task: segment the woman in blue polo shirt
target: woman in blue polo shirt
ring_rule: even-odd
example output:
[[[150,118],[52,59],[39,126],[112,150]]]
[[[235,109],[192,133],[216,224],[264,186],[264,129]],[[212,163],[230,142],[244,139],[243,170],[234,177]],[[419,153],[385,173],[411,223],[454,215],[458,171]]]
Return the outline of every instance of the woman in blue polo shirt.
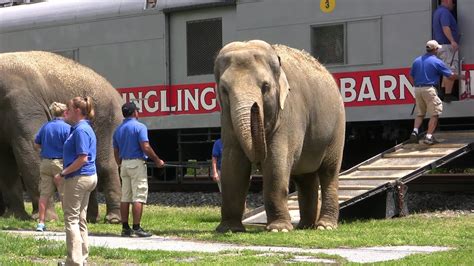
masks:
[[[69,134],[70,130],[70,126],[64,120],[64,113],[67,108],[65,104],[54,102],[50,105],[49,109],[54,119],[42,125],[35,138],[35,147],[41,150],[40,154],[42,159],[40,166],[40,178],[39,187],[40,191],[39,206],[39,222],[35,231],[46,231],[45,220],[45,213],[48,206],[48,201],[57,189],[61,196],[62,190],[59,184],[56,185],[53,181],[55,175],[63,169],[63,145]]]
[[[86,217],[89,198],[90,193],[95,189],[97,182],[97,178],[95,162],[96,158],[96,136],[90,124],[90,120],[94,117],[93,103],[91,97],[75,97],[67,103],[66,120],[72,126],[70,134],[64,144],[63,156],[64,160],[64,170],[56,176],[57,179],[64,178],[64,192],[63,205],[67,250],[66,265],[82,265],[87,258],[89,253],[88,244],[88,234]]]

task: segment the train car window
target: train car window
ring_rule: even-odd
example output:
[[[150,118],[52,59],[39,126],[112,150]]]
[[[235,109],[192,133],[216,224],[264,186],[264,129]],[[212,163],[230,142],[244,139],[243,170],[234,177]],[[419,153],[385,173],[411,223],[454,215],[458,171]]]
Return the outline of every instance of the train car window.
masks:
[[[345,38],[344,29],[344,24],[338,24],[336,25],[322,26],[318,26],[312,27],[312,55],[319,60],[322,64],[345,64],[345,47],[344,42]]]
[[[213,74],[213,66],[215,57],[217,53],[222,47],[222,18],[214,18],[212,19],[194,21],[188,21],[186,25],[187,63],[187,75],[190,76],[194,75]]]

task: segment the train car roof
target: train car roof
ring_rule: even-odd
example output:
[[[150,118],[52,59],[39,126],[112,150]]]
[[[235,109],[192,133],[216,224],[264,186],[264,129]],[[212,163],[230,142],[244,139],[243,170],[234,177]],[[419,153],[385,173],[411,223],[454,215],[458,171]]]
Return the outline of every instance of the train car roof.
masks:
[[[98,1],[94,0],[49,0],[51,1],[33,4],[13,6],[14,7],[0,8],[0,32],[7,32],[61,24],[70,24],[113,17],[139,14],[145,10],[147,0],[102,0]],[[236,0],[157,0],[157,4],[154,10],[165,12],[179,11],[205,7],[234,4]]]

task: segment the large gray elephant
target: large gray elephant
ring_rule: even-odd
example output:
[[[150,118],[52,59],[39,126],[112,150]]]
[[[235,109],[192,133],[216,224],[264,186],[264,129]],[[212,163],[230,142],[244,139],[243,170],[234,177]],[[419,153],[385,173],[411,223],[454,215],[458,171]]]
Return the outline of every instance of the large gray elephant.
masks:
[[[298,191],[298,199],[301,218],[297,228],[333,229],[337,227],[339,211],[338,196],[338,175],[342,159],[345,131],[345,114],[342,99],[332,75],[315,59],[308,54],[282,45],[271,45],[263,41],[255,40],[246,42],[232,42],[221,49],[215,61],[214,71],[221,108],[221,130],[223,145],[222,174],[222,196],[221,221],[216,230],[220,232],[233,231],[246,231],[241,222],[244,209],[252,162],[260,166],[263,174],[263,187],[264,201],[267,218],[267,230],[276,231],[285,231],[293,229],[290,218],[287,203],[288,187],[290,178],[295,181]],[[318,218],[318,189],[321,185],[321,203],[320,214]]]
[[[106,221],[115,223],[120,222],[120,199],[121,191],[117,165],[114,159],[112,147],[112,134],[114,129],[121,121],[121,106],[122,100],[119,94],[106,79],[90,69],[64,57],[52,53],[32,51],[0,54],[0,190],[3,201],[0,199],[0,214],[11,214],[17,217],[26,219],[30,216],[25,212],[23,194],[23,185],[29,194],[33,204],[33,213],[37,212],[38,207],[39,155],[34,149],[33,142],[36,133],[42,124],[52,118],[48,106],[55,101],[64,103],[76,96],[89,96],[93,98],[96,115],[92,123],[97,136],[97,168],[99,179],[99,186],[103,189],[106,199],[107,210]],[[98,217],[98,204],[92,192],[88,213],[88,220],[94,222]]]

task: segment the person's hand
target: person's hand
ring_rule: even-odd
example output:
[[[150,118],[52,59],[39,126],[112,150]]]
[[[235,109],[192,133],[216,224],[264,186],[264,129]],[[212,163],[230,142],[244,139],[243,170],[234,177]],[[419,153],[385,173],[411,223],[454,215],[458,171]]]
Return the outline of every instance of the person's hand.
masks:
[[[61,183],[63,178],[61,177],[60,173],[58,173],[54,176],[53,181],[57,188],[58,187],[62,184]]]
[[[159,160],[155,162],[156,166],[159,168],[163,168],[165,164],[165,162],[163,160],[159,159]]]
[[[217,173],[214,173],[212,176],[212,178],[214,182],[218,182],[219,181],[219,177]]]
[[[451,42],[451,45],[453,49],[453,52],[458,50],[459,46],[458,48],[458,45],[456,41],[452,41],[454,42]]]

